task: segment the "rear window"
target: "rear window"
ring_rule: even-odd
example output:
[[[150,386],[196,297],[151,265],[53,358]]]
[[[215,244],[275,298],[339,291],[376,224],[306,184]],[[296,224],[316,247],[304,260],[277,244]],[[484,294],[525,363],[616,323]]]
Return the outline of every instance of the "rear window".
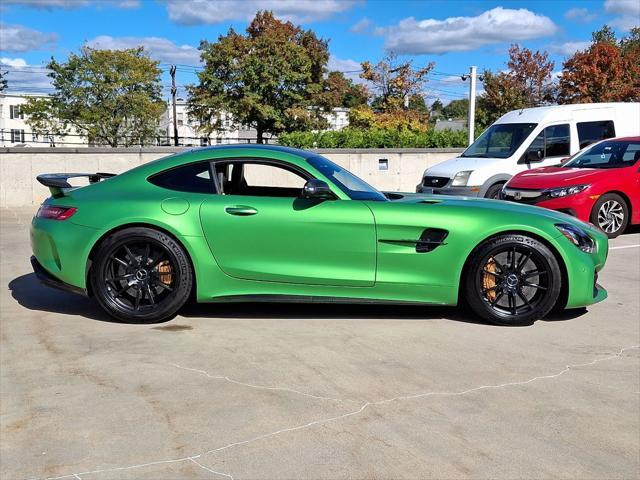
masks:
[[[194,193],[216,193],[214,183],[211,174],[210,164],[208,161],[189,164],[167,170],[150,177],[149,181],[155,185],[168,189],[178,191]]]
[[[592,143],[602,140],[615,137],[615,131],[614,122],[610,120],[605,121],[583,122],[577,123],[577,127],[580,149],[585,147]]]

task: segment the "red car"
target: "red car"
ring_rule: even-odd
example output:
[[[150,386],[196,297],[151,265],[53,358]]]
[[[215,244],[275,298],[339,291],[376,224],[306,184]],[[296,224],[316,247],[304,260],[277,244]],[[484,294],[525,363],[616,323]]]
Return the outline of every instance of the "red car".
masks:
[[[506,183],[502,190],[500,198],[507,200],[525,203],[564,212],[596,225],[610,238],[614,238],[622,233],[629,224],[640,224],[640,137],[628,137],[600,141],[579,152],[560,166],[543,167],[519,173]]]

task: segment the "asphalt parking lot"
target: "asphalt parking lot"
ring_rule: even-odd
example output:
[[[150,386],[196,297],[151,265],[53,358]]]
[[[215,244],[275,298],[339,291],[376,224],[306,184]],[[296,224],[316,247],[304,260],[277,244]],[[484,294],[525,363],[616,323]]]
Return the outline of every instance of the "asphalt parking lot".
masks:
[[[1,210],[1,299],[0,346],[1,478],[138,479],[206,478],[210,479],[375,478],[639,478],[640,469],[640,229],[612,241],[608,263],[599,280],[609,290],[609,299],[586,310],[571,311],[520,329],[485,325],[454,308],[290,305],[193,305],[168,323],[152,325],[114,324],[91,300],[42,287],[30,271],[28,225],[32,211]]]

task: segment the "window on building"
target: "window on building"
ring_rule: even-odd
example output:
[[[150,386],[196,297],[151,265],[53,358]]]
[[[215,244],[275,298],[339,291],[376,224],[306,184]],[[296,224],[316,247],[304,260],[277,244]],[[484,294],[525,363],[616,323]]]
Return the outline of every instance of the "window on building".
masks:
[[[25,141],[24,130],[22,129],[12,129],[11,132],[11,142],[14,143],[24,143]]]
[[[21,110],[20,105],[10,105],[10,118],[13,119],[24,119],[24,114]]]
[[[577,122],[577,127],[580,149],[581,149],[592,143],[605,139],[615,137],[615,129],[614,122],[610,120],[605,121],[585,122]]]

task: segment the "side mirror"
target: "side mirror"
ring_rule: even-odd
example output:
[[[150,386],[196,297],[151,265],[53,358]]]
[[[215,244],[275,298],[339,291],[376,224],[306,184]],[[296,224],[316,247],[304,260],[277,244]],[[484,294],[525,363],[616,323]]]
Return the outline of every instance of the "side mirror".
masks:
[[[327,183],[321,180],[315,179],[311,179],[304,184],[301,194],[301,198],[309,199],[322,200],[331,200],[335,199],[335,195],[333,193],[330,189]]]
[[[525,161],[528,163],[532,163],[539,162],[543,160],[543,152],[541,149],[537,149],[533,150],[534,149],[527,151]]]

